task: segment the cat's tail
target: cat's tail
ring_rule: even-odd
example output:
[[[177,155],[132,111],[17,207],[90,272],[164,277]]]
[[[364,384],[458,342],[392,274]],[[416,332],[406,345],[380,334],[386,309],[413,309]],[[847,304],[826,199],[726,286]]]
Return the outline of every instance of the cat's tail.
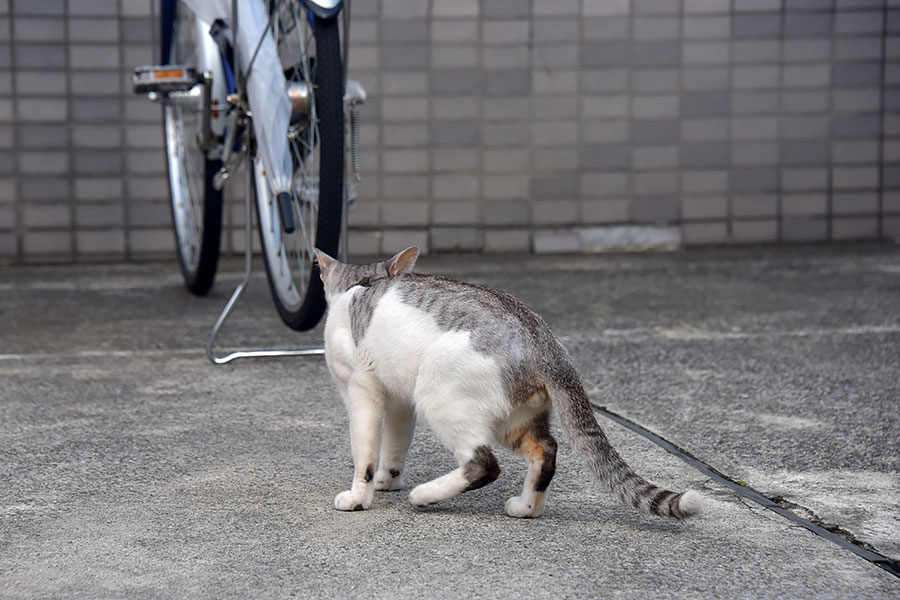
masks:
[[[634,472],[609,443],[594,415],[588,398],[578,375],[573,366],[566,365],[550,386],[551,400],[559,415],[561,424],[589,468],[602,482],[626,504],[653,515],[683,519],[698,513],[702,505],[702,496],[694,490],[677,493],[660,488],[648,482]]]

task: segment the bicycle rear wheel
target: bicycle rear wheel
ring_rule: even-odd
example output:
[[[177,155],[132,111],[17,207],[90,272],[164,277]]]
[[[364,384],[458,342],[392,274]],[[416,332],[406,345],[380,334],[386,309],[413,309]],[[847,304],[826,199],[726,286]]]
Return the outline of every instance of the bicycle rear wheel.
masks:
[[[198,139],[201,128],[201,112],[182,105],[164,105],[162,116],[170,197],[178,259],[186,287],[196,295],[206,295],[213,285],[219,257],[222,219],[223,193],[212,186],[213,175],[221,168],[221,160],[209,158],[204,150],[199,147]],[[169,55],[169,63],[199,67],[196,51],[197,43],[196,38],[204,29],[193,13],[182,3],[176,6],[176,14]]]
[[[288,83],[305,83],[311,91],[306,112],[293,120],[287,133],[294,175],[291,190],[291,206],[295,228],[291,234],[284,231],[276,198],[267,184],[262,162],[257,156],[253,161],[253,178],[261,243],[272,297],[282,321],[292,329],[304,331],[313,328],[324,314],[326,304],[313,249],[317,248],[331,255],[337,255],[341,225],[344,177],[343,72],[341,62],[338,23],[336,19],[325,20],[311,17],[298,2],[285,1],[277,7],[276,43]]]

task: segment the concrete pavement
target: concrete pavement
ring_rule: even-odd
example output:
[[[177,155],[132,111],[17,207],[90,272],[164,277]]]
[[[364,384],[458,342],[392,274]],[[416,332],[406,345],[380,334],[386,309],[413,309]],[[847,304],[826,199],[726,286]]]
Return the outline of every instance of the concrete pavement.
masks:
[[[214,367],[202,356],[204,338],[238,278],[239,262],[227,261],[212,297],[199,299],[182,290],[175,264],[5,268],[0,271],[0,591],[2,597],[537,597],[556,598],[669,596],[890,598],[900,596],[900,579],[728,490],[646,440],[601,417],[610,439],[639,473],[672,489],[696,488],[707,497],[704,514],[683,524],[645,517],[619,504],[591,479],[562,438],[559,468],[543,518],[525,522],[502,513],[503,500],[518,491],[525,468],[517,456],[498,451],[503,473],[497,483],[422,513],[407,505],[406,492],[378,494],[372,511],[343,514],[332,509],[333,496],[349,484],[351,465],[346,415],[321,358],[252,360]],[[539,257],[425,257],[418,268],[499,287],[516,295],[544,316],[571,351],[594,401],[645,426],[717,469],[771,497],[782,496],[804,515],[837,527],[891,558],[900,558],[900,417],[900,250],[893,246],[819,247],[709,250],[663,254]],[[222,347],[320,344],[321,330],[296,335],[280,325],[261,275],[227,326]],[[453,459],[422,426],[411,451],[407,483],[420,483],[450,470]]]

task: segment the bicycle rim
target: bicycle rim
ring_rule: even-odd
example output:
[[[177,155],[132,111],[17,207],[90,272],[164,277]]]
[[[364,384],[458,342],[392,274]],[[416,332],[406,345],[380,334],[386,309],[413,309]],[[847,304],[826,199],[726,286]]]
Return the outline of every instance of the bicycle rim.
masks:
[[[313,249],[318,248],[332,255],[337,253],[340,230],[343,188],[343,79],[337,21],[310,20],[301,5],[295,2],[282,2],[277,8],[274,30],[278,49],[288,82],[309,82],[313,91],[305,116],[292,123],[287,134],[293,172],[291,195],[295,232],[288,234],[284,232],[275,198],[268,186],[261,161],[257,157],[253,162],[253,176],[261,241],[273,299],[284,323],[295,330],[308,330],[317,324],[325,310],[325,300]]]
[[[217,268],[221,229],[222,193],[212,188],[212,177],[221,165],[220,161],[208,159],[197,143],[200,126],[200,112],[180,106],[167,106],[163,107],[164,142],[177,255],[187,288],[197,295],[205,295],[212,286]],[[195,16],[184,7],[179,5],[170,55],[172,64],[185,64],[196,67],[193,37],[199,29],[195,24]]]

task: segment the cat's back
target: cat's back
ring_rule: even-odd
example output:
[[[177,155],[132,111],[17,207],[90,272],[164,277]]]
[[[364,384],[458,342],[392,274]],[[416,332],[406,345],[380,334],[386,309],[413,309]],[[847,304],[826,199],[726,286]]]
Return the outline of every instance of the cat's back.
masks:
[[[448,332],[467,332],[475,349],[494,355],[512,351],[518,356],[540,347],[555,345],[555,338],[541,318],[511,295],[483,286],[435,275],[411,273],[392,278],[379,280],[356,294],[351,309],[351,321],[355,339],[361,341],[367,334],[373,319],[383,321],[378,335],[391,331],[393,343],[402,344],[411,339],[418,339],[427,333],[432,336]]]

